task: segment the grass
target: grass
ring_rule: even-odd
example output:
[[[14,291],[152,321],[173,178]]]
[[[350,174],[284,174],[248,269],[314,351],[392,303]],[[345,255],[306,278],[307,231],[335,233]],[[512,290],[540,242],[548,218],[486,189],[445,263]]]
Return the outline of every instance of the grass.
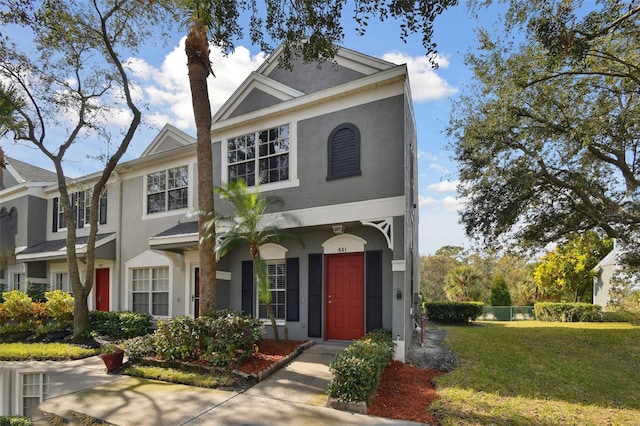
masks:
[[[626,323],[550,323],[534,321],[496,323],[481,322],[474,326],[445,326],[448,333],[447,343],[458,359],[458,367],[452,372],[437,378],[436,383],[440,400],[431,406],[441,425],[640,425],[640,328]]]
[[[44,360],[66,360],[86,358],[97,354],[99,350],[83,348],[77,345],[62,343],[2,343],[0,346],[0,360],[5,361]]]
[[[163,381],[207,388],[240,388],[246,385],[242,380],[230,372],[217,371],[210,374],[183,371],[171,368],[133,365],[123,369],[122,374],[149,379],[159,380]]]

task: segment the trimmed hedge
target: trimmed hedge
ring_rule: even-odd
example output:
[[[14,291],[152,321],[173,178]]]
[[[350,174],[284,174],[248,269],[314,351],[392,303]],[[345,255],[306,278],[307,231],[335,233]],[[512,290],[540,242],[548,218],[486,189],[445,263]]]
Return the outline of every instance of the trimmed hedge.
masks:
[[[459,302],[440,301],[436,302],[425,302],[424,309],[427,320],[452,323],[467,323],[475,320],[483,314],[483,308],[484,304],[480,302]]]
[[[389,363],[394,349],[390,332],[386,330],[375,330],[356,341],[340,353],[336,357],[330,365],[330,371],[334,374],[329,386],[329,395],[344,402],[368,401],[378,386],[379,380],[386,367]]]
[[[124,311],[120,312],[114,311],[89,311],[89,319],[91,331],[101,336],[107,337],[118,340],[149,334],[153,327],[153,315],[146,313],[140,313]]]
[[[587,303],[566,303],[544,302],[534,304],[534,311],[536,319],[541,321],[556,322],[593,322],[602,321],[602,317],[601,306]]]
[[[30,426],[33,424],[31,419],[25,417],[17,416],[0,416],[0,426]]]

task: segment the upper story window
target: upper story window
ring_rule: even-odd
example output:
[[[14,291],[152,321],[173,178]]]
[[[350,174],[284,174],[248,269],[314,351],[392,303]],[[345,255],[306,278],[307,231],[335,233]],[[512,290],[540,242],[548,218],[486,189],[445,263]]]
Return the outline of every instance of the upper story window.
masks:
[[[188,207],[188,193],[189,177],[188,166],[181,166],[162,171],[151,173],[147,175],[147,214],[182,209]]]
[[[90,210],[91,190],[74,192],[70,194],[72,214],[76,222],[76,228],[82,228],[90,223]],[[66,219],[64,215],[64,207],[58,196],[53,199],[53,233],[67,228]],[[98,224],[107,224],[107,191],[104,189],[99,201]]]
[[[228,180],[233,181],[239,179],[244,179],[248,186],[285,181],[289,180],[290,174],[290,143],[289,124],[272,128],[232,138],[227,141],[227,154]]]
[[[361,174],[360,163],[360,133],[358,128],[354,125],[349,123],[338,125],[331,133],[328,140],[328,171],[327,180],[335,179],[345,177],[359,175]]]

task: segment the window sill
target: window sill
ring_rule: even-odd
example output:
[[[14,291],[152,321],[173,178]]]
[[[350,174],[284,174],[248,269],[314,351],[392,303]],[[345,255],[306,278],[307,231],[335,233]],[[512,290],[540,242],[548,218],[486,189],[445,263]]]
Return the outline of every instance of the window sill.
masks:
[[[269,319],[260,318],[260,322],[261,321],[263,326],[271,326],[271,320]],[[286,320],[276,320],[276,325],[279,326],[285,326],[286,324]]]

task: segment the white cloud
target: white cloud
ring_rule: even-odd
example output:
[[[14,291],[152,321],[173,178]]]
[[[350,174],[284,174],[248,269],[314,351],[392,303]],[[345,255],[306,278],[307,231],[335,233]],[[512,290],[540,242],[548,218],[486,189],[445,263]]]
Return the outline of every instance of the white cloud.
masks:
[[[132,70],[137,77],[137,83],[141,88],[144,94],[144,100],[149,110],[145,117],[145,122],[150,125],[162,126],[168,122],[184,130],[194,130],[194,123],[186,56],[184,49],[185,37],[183,37],[178,46],[168,53],[159,67],[154,67],[141,58],[130,58],[127,62],[127,67]],[[212,113],[215,113],[252,71],[256,69],[265,59],[265,54],[251,55],[250,51],[242,46],[237,47],[234,52],[226,56],[218,49],[212,46],[210,58],[216,78],[209,76],[208,83],[209,96],[211,103]]]
[[[440,192],[456,192],[458,186],[460,182],[458,179],[453,181],[443,181],[428,185],[427,188],[429,191]]]
[[[446,196],[442,201],[442,203],[446,210],[449,211],[455,212],[459,211],[462,207],[464,203],[464,201],[462,198],[458,197],[450,196]]]
[[[437,171],[442,173],[443,174],[449,173],[450,172],[447,168],[442,166],[438,164],[433,163],[428,165],[429,168]]]
[[[431,197],[427,197],[419,196],[419,206],[433,206],[437,204],[437,200]]]
[[[382,59],[397,64],[407,64],[412,92],[412,97],[414,102],[444,98],[450,95],[458,92],[458,89],[452,86],[445,80],[437,74],[427,56],[421,56],[413,57],[401,52],[395,51],[383,54]],[[436,55],[435,60],[441,68],[448,68],[449,62],[446,58]]]

